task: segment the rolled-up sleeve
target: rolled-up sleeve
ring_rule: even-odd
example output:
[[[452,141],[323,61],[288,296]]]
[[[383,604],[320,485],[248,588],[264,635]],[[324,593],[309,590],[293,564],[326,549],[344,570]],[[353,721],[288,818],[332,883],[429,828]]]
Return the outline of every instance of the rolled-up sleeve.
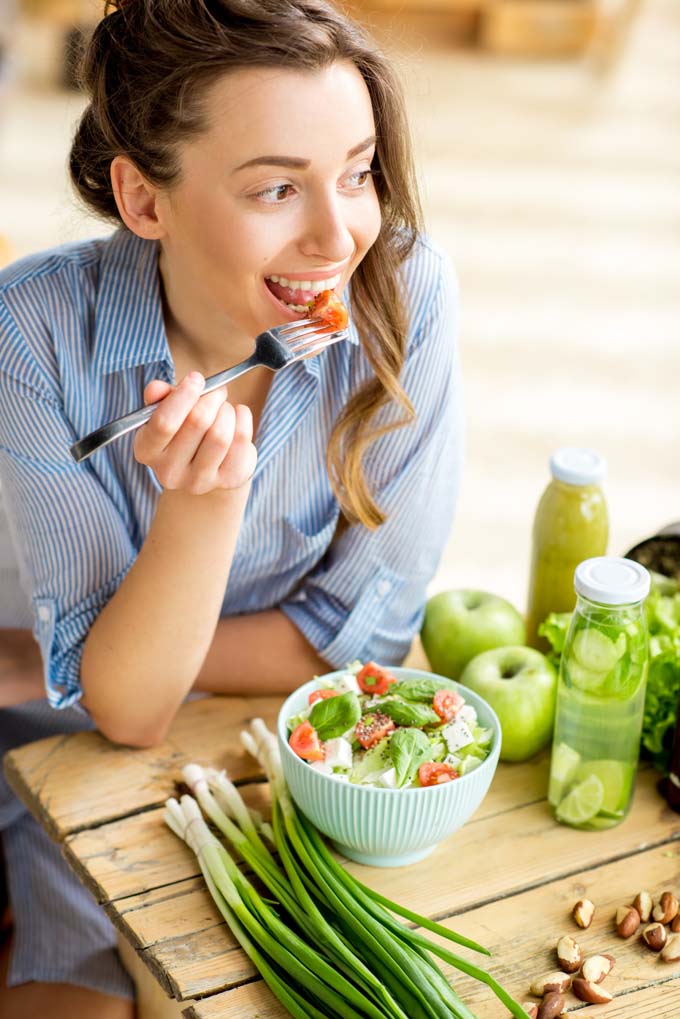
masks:
[[[3,497],[19,561],[23,584],[31,598],[34,616],[34,632],[43,656],[47,697],[54,708],[64,708],[81,698],[80,665],[83,648],[90,627],[129,569],[136,555],[121,515],[90,465],[76,465],[68,450],[75,438],[62,410],[58,395],[24,344],[9,311],[0,298],[0,341],[6,350],[0,375],[0,478]]]
[[[332,666],[338,668],[355,659],[375,659],[389,665],[401,663],[422,623],[427,587],[438,566],[451,529],[462,466],[463,448],[462,398],[457,347],[457,285],[449,260],[440,254],[438,276],[426,298],[429,305],[410,342],[401,382],[416,411],[416,421],[381,438],[368,450],[367,471],[371,489],[388,520],[374,532],[359,524],[348,529],[334,542],[319,566],[281,607],[317,651]]]

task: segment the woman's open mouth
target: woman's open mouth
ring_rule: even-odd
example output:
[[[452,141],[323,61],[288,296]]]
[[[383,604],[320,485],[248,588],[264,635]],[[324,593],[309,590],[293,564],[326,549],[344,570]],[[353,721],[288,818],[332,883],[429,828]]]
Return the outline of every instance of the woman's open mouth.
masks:
[[[310,303],[314,301],[321,292],[328,290],[334,290],[341,280],[341,274],[321,280],[290,280],[282,276],[264,277],[268,289],[276,299],[291,311],[299,313],[307,313]]]

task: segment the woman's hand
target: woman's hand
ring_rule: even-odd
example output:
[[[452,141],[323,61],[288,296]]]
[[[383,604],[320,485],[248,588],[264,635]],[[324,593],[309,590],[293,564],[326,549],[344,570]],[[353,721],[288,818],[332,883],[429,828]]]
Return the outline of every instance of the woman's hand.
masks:
[[[251,411],[246,405],[233,405],[227,402],[225,387],[201,397],[204,381],[202,374],[191,372],[175,388],[160,380],[153,380],[144,391],[145,404],[162,401],[147,424],[138,430],[134,443],[134,452],[137,460],[151,468],[165,489],[182,490],[199,496],[219,489],[239,489],[253,476],[258,454],[253,443],[253,423]]]

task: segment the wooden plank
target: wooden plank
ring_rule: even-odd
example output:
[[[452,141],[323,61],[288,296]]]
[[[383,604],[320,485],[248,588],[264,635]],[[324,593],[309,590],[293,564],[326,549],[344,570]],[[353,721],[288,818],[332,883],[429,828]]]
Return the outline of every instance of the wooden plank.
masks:
[[[117,924],[128,939],[140,951],[158,943],[176,938],[187,938],[206,929],[223,924],[222,917],[206,889],[202,876],[192,878],[123,899],[117,900],[113,909],[117,917]],[[236,946],[236,941],[224,927],[225,947],[230,948]]]
[[[533,1000],[528,989],[533,978],[556,969],[555,944],[566,933],[576,938],[586,956],[606,951],[616,958],[616,966],[604,983],[611,992],[625,1000],[630,992],[645,987],[656,987],[657,998],[665,998],[667,982],[680,977],[680,964],[665,964],[647,948],[638,936],[625,941],[615,932],[614,917],[618,905],[631,903],[638,891],[644,889],[657,896],[667,889],[678,889],[680,874],[680,860],[677,847],[665,846],[646,851],[603,866],[590,868],[577,874],[472,910],[444,924],[481,942],[492,951],[492,959],[482,964],[519,1000]],[[482,985],[443,966],[465,1001],[485,1019],[505,1019],[507,1012]],[[582,897],[590,898],[597,907],[593,922],[587,931],[580,930],[571,919],[571,908]],[[566,997],[567,1011],[582,1006],[570,993]],[[473,959],[473,954],[461,949],[460,954]]]
[[[194,1003],[182,1012],[186,1019],[288,1019],[289,1013],[283,1009],[265,985],[261,981],[256,984],[249,984],[230,992],[226,992]],[[621,996],[606,1006],[585,1006],[581,1004],[576,1014],[584,1019],[654,1019],[676,1019],[680,1013],[680,980],[675,979],[664,985],[662,994],[657,987],[644,988]],[[500,1015],[507,1019],[508,1013],[505,1009]],[[490,1013],[481,1019],[494,1019]]]
[[[69,834],[164,802],[172,792],[174,782],[181,780],[181,767],[192,761],[226,770],[235,782],[247,781],[261,774],[259,766],[241,746],[239,735],[249,719],[259,715],[273,728],[282,702],[281,698],[209,697],[188,702],[181,707],[164,742],[157,747],[138,749],[113,745],[98,733],[81,733],[40,740],[12,751],[4,757],[5,774],[14,791],[53,838],[59,841]]]
[[[197,875],[199,870],[194,853],[166,827],[163,821],[164,808],[160,807],[69,836],[63,847],[65,857],[81,879],[100,902],[110,901],[169,885]],[[246,786],[241,791],[247,805],[266,814],[269,809],[269,787],[265,782]]]

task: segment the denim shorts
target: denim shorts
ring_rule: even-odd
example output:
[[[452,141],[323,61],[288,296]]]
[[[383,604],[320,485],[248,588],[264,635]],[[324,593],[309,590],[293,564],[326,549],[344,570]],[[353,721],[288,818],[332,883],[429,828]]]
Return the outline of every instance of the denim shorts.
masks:
[[[134,983],[120,960],[117,949],[117,932],[101,907],[68,867],[58,847],[45,833],[10,789],[4,777],[0,774],[0,837],[2,842],[6,896],[13,914],[14,934],[7,981],[10,987],[32,981],[78,985],[112,996],[133,1000],[135,994]],[[75,709],[54,710],[43,699],[0,710],[0,753],[4,753],[27,742],[59,733],[67,733],[94,728],[86,714]]]

